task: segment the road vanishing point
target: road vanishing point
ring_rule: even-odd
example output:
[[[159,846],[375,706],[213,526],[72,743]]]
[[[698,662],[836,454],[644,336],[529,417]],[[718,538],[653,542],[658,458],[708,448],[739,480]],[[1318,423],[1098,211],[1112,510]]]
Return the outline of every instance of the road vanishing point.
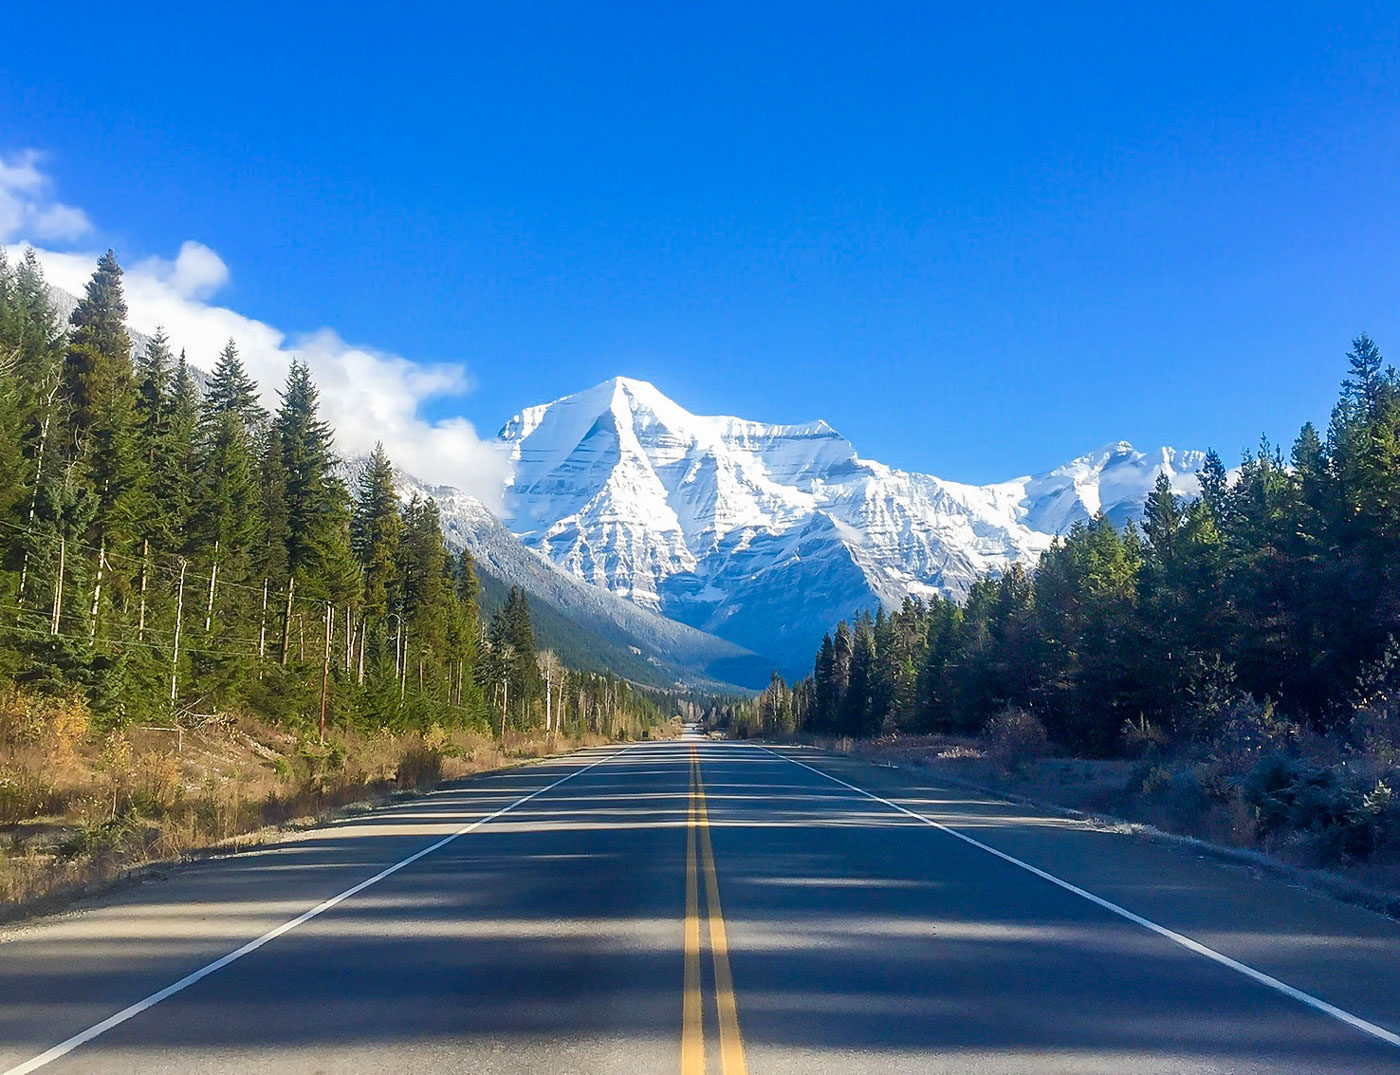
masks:
[[[258,850],[190,865],[67,914],[15,929],[0,944],[0,1072],[625,1072],[708,1073],[1013,1072],[1400,1072],[1400,928],[1394,921],[1178,844],[1096,827],[933,782],[923,771],[883,769],[816,749],[690,739],[594,749],[453,783],[432,794],[304,832]]]

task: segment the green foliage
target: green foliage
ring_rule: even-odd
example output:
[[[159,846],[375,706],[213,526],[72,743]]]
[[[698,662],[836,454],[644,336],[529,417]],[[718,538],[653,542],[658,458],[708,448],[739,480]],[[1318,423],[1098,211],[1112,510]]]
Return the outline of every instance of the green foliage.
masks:
[[[133,364],[119,266],[111,251],[103,256],[65,335],[47,299],[48,292],[32,252],[14,267],[0,249],[0,691],[16,681],[42,697],[80,695],[100,730],[139,720],[170,721],[244,709],[260,712],[319,742],[323,711],[330,744],[307,761],[319,772],[335,763],[335,729],[497,727],[489,694],[501,673],[511,692],[507,726],[529,732],[564,728],[636,736],[670,716],[670,696],[643,692],[612,676],[569,672],[550,654],[538,655],[528,601],[518,590],[497,610],[483,651],[480,618],[481,585],[469,555],[449,552],[433,500],[400,503],[388,454],[378,447],[350,493],[307,366],[293,362],[275,416],[266,415],[232,341],[221,351],[202,397],[184,353],[173,360],[168,338],[159,330]]]
[[[1163,477],[1146,500],[1141,525],[1117,529],[1103,515],[1076,525],[1047,549],[1032,575],[1018,565],[975,581],[962,604],[936,598],[841,624],[821,643],[806,690],[793,689],[796,724],[815,731],[854,736],[901,731],[977,732],[1002,711],[1023,712],[1041,723],[1056,743],[1090,754],[1145,753],[1195,741],[1249,757],[1296,742],[1304,727],[1321,733],[1348,727],[1354,706],[1363,706],[1352,738],[1383,745],[1400,738],[1389,700],[1400,696],[1400,682],[1355,698],[1359,681],[1376,675],[1389,638],[1400,635],[1400,381],[1368,336],[1353,341],[1345,380],[1325,439],[1308,423],[1293,444],[1288,463],[1267,439],[1246,456],[1232,481],[1218,453],[1208,452],[1200,474],[1201,496],[1182,501]]]

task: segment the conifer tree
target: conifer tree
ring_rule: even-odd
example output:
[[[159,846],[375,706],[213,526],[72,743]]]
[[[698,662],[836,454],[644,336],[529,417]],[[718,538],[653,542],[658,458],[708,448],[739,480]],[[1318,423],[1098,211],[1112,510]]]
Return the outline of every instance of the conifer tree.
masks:
[[[275,420],[281,449],[286,490],[287,570],[303,584],[310,583],[316,596],[342,602],[351,599],[357,579],[349,544],[349,498],[335,471],[336,462],[330,427],[319,417],[317,392],[305,363],[293,360]]]
[[[230,339],[219,356],[203,399],[203,408],[206,421],[212,422],[224,413],[233,413],[250,434],[255,436],[268,417],[258,401],[257,386],[247,374],[241,360],[234,340]]]
[[[363,574],[363,601],[365,614],[381,621],[387,615],[397,582],[397,559],[402,522],[395,491],[393,469],[382,443],[377,443],[373,452],[360,471],[351,528],[352,544]]]
[[[77,497],[87,503],[75,503],[66,520],[71,534],[85,540],[90,549],[91,598],[85,622],[90,636],[96,638],[105,610],[122,589],[122,576],[113,572],[112,560],[129,556],[139,528],[139,496],[144,470],[138,446],[131,344],[125,325],[126,310],[119,267],[110,249],[98,262],[98,267],[73,313],[62,383],[67,410],[68,457],[78,476]]]
[[[82,454],[86,449],[85,442],[99,423],[111,423],[111,413],[130,406],[131,374],[131,343],[125,324],[127,313],[122,284],[122,273],[113,251],[109,250],[99,260],[97,269],[72,314],[68,347],[63,367],[62,394],[68,408],[68,425],[74,444],[70,446],[70,453]]]

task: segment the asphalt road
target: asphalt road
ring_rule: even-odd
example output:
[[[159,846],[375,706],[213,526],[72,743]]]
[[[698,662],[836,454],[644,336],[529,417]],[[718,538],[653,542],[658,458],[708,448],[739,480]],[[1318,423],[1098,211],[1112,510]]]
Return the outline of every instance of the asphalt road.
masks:
[[[1088,827],[810,750],[682,741],[602,749],[462,782],[426,797],[309,832],[264,850],[199,864],[9,935],[0,945],[0,1071],[175,1072],[321,1071],[714,1072],[1363,1072],[1400,1071],[1400,928],[1392,921],[1174,846]]]

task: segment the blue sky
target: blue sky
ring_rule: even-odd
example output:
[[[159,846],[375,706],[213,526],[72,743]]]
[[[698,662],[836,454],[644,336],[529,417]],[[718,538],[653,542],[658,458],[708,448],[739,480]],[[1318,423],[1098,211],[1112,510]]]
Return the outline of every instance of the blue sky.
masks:
[[[8,47],[0,68],[0,154],[39,149],[56,193],[94,223],[78,246],[115,245],[124,260],[171,256],[190,238],[212,247],[229,269],[217,302],[292,332],[330,326],[345,339],[427,363],[464,362],[475,387],[424,403],[426,418],[462,415],[488,437],[515,410],[621,373],[649,379],[690,409],[778,420],[826,417],[870,458],[963,480],[986,481],[1046,468],[1108,440],[1219,447],[1230,461],[1263,430],[1287,442],[1305,418],[1326,419],[1350,337],[1364,328],[1400,357],[1400,8],[1394,5],[1208,5],[656,4],[338,5],[323,8],[65,5],[61,19],[40,4],[6,12]]]

